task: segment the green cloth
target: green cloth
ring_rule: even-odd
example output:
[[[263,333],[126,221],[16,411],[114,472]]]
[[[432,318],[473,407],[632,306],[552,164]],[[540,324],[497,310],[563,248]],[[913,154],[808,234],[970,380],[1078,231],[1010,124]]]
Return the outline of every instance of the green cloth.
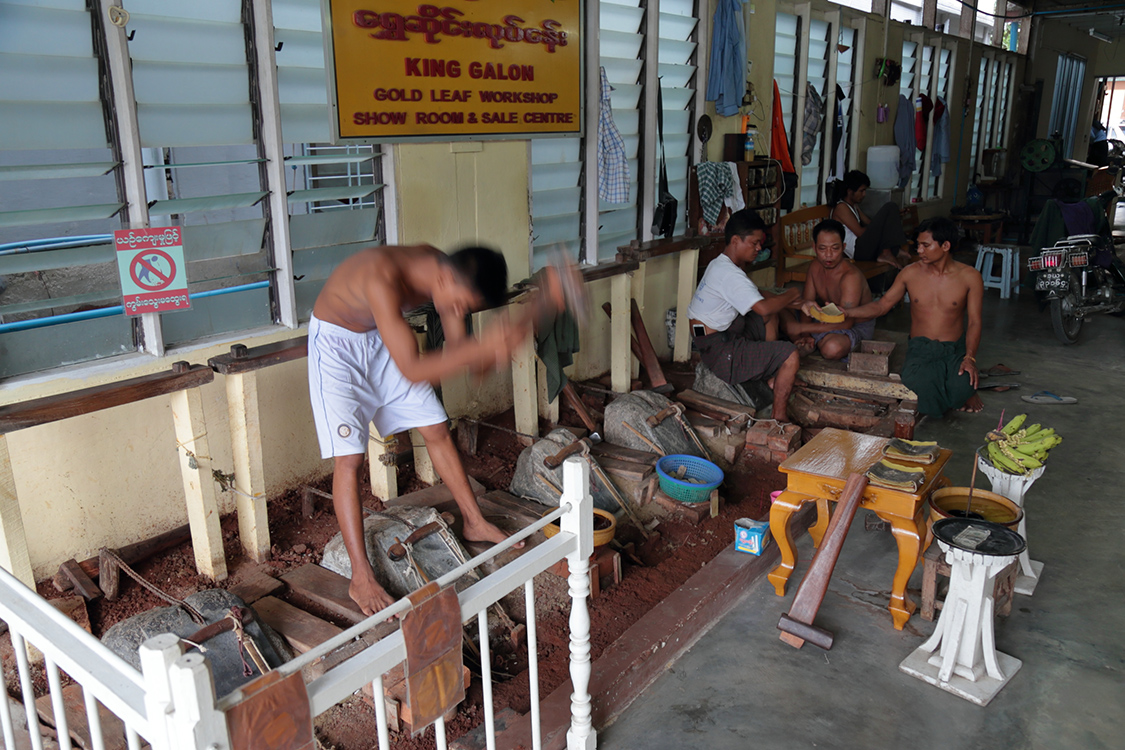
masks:
[[[923,337],[912,337],[908,344],[905,362],[901,374],[901,381],[918,396],[918,408],[920,413],[940,418],[950,409],[959,408],[976,392],[967,373],[957,374],[966,352],[964,336],[958,342],[942,342]]]
[[[553,323],[540,325],[537,335],[537,353],[545,368],[549,403],[554,401],[568,381],[563,369],[573,364],[574,359],[573,355],[579,351],[579,328],[575,319],[569,312],[565,311],[554,318]]]

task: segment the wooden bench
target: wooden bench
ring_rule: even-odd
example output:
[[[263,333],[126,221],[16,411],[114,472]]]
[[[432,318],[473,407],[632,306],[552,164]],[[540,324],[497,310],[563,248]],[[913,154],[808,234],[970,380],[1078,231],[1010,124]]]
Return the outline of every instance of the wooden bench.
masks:
[[[821,221],[830,217],[831,209],[825,205],[795,210],[780,219],[780,251],[778,255],[777,282],[779,286],[791,281],[804,282],[814,257],[812,230]],[[874,261],[851,261],[869,279],[891,270],[891,265]],[[919,223],[917,207],[911,206],[902,211],[903,226],[909,238]]]

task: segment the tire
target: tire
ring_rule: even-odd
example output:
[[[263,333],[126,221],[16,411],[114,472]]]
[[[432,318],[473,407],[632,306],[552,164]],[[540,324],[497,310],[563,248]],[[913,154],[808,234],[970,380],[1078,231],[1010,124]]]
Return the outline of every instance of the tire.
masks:
[[[1077,342],[1083,322],[1082,318],[1075,317],[1069,312],[1072,307],[1073,295],[1060,299],[1054,299],[1050,301],[1050,311],[1053,328],[1057,338],[1064,344],[1071,345]]]

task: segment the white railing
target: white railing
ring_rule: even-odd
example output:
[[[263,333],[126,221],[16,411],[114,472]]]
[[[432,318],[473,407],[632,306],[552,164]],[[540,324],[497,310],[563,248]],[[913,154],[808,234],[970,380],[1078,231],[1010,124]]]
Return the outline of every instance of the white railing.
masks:
[[[10,624],[34,750],[42,750],[25,638],[43,652],[61,750],[70,750],[60,685],[59,668],[83,687],[94,750],[104,750],[95,699],[123,720],[130,750],[138,750],[140,734],[157,750],[224,750],[231,747],[225,713],[245,698],[240,689],[216,701],[209,663],[197,652],[184,654],[181,641],[174,635],[155,636],[140,647],[141,674],[5,571],[0,569],[0,617]],[[443,588],[557,519],[562,530],[458,594],[463,622],[477,618],[481,654],[487,748],[496,747],[486,611],[496,601],[523,585],[526,602],[532,748],[541,749],[534,577],[565,558],[569,566],[570,620],[570,670],[573,686],[571,724],[567,734],[568,750],[593,750],[596,746],[588,689],[590,678],[589,559],[592,553],[593,517],[588,465],[576,457],[564,462],[564,489],[559,508],[436,581]],[[390,743],[382,676],[406,658],[403,634],[398,630],[332,668],[306,685],[311,714],[314,718],[368,684],[372,684],[380,750],[388,750]],[[405,598],[278,668],[287,677],[367,632],[374,626],[411,608]],[[15,747],[7,701],[0,708],[5,747]],[[437,748],[445,750],[445,723],[440,717],[434,725]]]
[[[42,750],[43,746],[33,689],[30,652],[43,659],[59,743],[62,750],[71,750],[60,672],[64,672],[82,688],[93,750],[104,750],[104,744],[98,702],[123,721],[129,750],[140,750],[140,735],[156,747],[145,681],[139,672],[8,572],[0,567],[0,618],[8,624],[16,660],[31,749]],[[4,748],[27,746],[14,740],[16,731],[7,695],[0,695],[0,724]]]

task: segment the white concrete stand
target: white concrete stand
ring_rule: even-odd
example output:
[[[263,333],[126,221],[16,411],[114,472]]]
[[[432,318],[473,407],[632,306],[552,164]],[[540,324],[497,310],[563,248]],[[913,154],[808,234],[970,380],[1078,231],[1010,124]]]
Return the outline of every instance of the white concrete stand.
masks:
[[[984,555],[955,548],[937,539],[951,567],[949,591],[936,628],[931,637],[900,664],[900,670],[983,707],[1002,689],[1023,664],[1020,660],[995,650],[994,627],[993,579],[1017,556]]]
[[[978,455],[978,466],[988,477],[992,485],[992,491],[1009,499],[1024,510],[1023,516],[1020,520],[1017,531],[1026,541],[1028,537],[1026,529],[1027,510],[1024,504],[1024,496],[1033,483],[1043,474],[1045,467],[1040,467],[1023,476],[1019,476],[1000,471]],[[1013,588],[1015,593],[1029,596],[1033,595],[1044,566],[1043,562],[1031,560],[1027,547],[1019,556],[1019,572]]]

